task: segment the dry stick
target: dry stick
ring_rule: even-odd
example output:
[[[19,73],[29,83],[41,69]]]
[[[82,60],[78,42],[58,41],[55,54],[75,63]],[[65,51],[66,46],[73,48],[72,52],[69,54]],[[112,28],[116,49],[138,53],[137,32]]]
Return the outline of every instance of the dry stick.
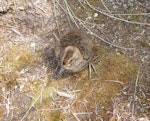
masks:
[[[124,84],[124,83],[118,80],[101,80],[104,82],[111,82],[118,83],[122,85]]]
[[[5,99],[7,100],[6,108],[7,112],[6,110],[7,114],[7,118],[10,112],[10,109],[11,105],[10,107],[11,101],[10,103],[10,98],[9,97]]]
[[[91,66],[93,70],[95,75],[98,76],[97,72],[92,62],[91,65]]]
[[[95,26],[97,25],[98,27],[98,24],[94,24],[83,20],[78,18],[79,20],[90,25]],[[66,13],[66,14],[68,18],[68,14],[65,8],[63,8],[58,2],[59,7]],[[69,19],[69,21],[70,21],[70,20]]]
[[[88,76],[89,80],[94,80],[96,78],[92,79],[92,69],[94,73],[97,77],[98,76],[97,72],[94,66],[90,61],[89,64],[89,78]]]
[[[62,7],[62,5],[60,5],[58,0],[55,0],[59,6],[64,12],[65,10],[65,14],[66,12],[67,14],[67,10]],[[72,27],[69,17],[69,16],[70,15],[66,14],[67,16],[67,18],[69,22],[70,27]],[[63,2],[65,5],[64,1]]]
[[[133,24],[143,25],[147,25],[150,26],[150,24],[149,23],[145,23],[137,22],[130,21],[116,17],[112,15],[106,13],[99,10],[94,6],[93,6],[86,0],[88,6],[92,9],[102,14],[111,18],[125,22]]]
[[[43,109],[38,111],[54,111],[58,110],[69,109],[70,108],[70,104],[69,106],[67,106],[59,108],[47,109]]]
[[[82,112],[78,113],[74,113],[77,115],[92,115],[94,113],[92,112]]]
[[[150,13],[139,13],[139,14],[134,13],[134,14],[130,14],[130,13],[124,14],[124,13],[112,13],[105,4],[104,1],[101,0],[102,4],[103,4],[106,10],[100,9],[100,8],[97,9],[101,10],[101,12],[105,12],[106,13],[110,11],[111,15],[122,15],[122,16],[147,16],[147,15],[150,15]],[[82,2],[84,1],[80,1],[80,0],[77,1],[80,1],[82,5],[83,4]],[[84,2],[84,4],[89,5]],[[94,7],[97,8],[97,7]],[[107,11],[106,11],[107,10]]]
[[[84,9],[86,8],[82,2],[83,1],[78,0],[81,5]]]
[[[74,18],[73,15],[75,15],[73,11],[71,9],[66,0],[64,0],[66,7],[67,10],[69,15],[70,15],[70,17],[77,27],[79,30],[79,27]]]
[[[83,20],[80,19],[77,16],[75,16],[75,14],[73,15],[68,13],[71,13],[71,12],[67,13],[66,10],[58,3],[58,5],[61,7],[62,10],[64,10],[64,12],[66,12],[66,14],[68,14],[71,15],[70,18],[72,18],[72,17],[76,19],[82,24],[82,26],[97,38],[101,40],[106,43],[112,46],[117,47],[117,48],[123,49],[123,50],[133,50],[134,48],[125,48],[125,47],[123,47],[113,44],[103,39],[103,38],[97,35],[98,35],[91,31],[83,22]],[[58,1],[57,1],[58,2]]]
[[[68,14],[67,15],[66,13],[67,17],[70,27],[72,27],[71,21]],[[66,6],[64,1],[63,0],[64,6]],[[67,14],[67,10],[65,10],[66,12]]]
[[[80,120],[77,116],[72,110],[71,113],[77,121],[81,121]]]
[[[136,79],[134,91],[133,99],[132,112],[132,120],[134,117],[133,118],[135,105],[134,102],[135,104],[136,95],[137,87],[139,79],[139,75],[140,71],[139,72],[140,68],[139,66],[139,68]]]
[[[96,34],[83,24],[81,25],[86,29],[93,35],[97,38],[98,38],[104,42],[112,46],[125,50],[131,50],[135,48],[127,48],[116,45],[109,42],[105,40],[101,37]]]
[[[54,31],[53,34],[56,39],[58,43],[60,40],[56,34],[55,33]]]
[[[52,1],[54,5],[54,15],[56,22],[56,23],[58,30],[59,35],[60,35],[60,31],[57,18],[56,13],[56,7],[55,0],[52,0]]]
[[[99,24],[94,24],[90,22],[85,21],[79,18],[77,19],[87,24],[94,26],[99,26]],[[61,6],[57,0],[58,7],[59,6],[66,14],[68,18],[68,14],[69,15],[66,10],[66,9]],[[76,16],[74,18],[77,16],[73,15]],[[70,20],[69,21],[70,23]]]
[[[42,111],[47,111],[60,110],[69,109],[76,101],[75,99],[70,105],[63,107],[50,109],[42,109]],[[41,111],[41,110],[40,109],[40,111]]]
[[[34,102],[32,104],[28,110],[27,110],[25,114],[20,121],[22,121],[26,118],[28,114],[31,109],[41,96],[42,91],[43,93],[43,88],[42,86],[41,92]]]
[[[111,14],[111,12],[105,4],[103,0],[101,0],[101,2],[107,11]]]
[[[145,16],[150,15],[150,13],[146,13],[134,14],[127,14],[129,13],[125,14],[115,13],[112,13],[112,15],[116,15],[127,16]]]
[[[46,14],[48,12],[39,6],[38,5],[35,9],[37,8],[42,11],[42,12]]]
[[[4,49],[4,47],[2,46],[0,46],[0,53],[2,53]]]
[[[104,12],[109,12],[103,9],[100,8],[98,9]],[[82,1],[78,0],[79,1],[84,4],[87,5],[85,2],[84,0],[84,2],[81,0]]]

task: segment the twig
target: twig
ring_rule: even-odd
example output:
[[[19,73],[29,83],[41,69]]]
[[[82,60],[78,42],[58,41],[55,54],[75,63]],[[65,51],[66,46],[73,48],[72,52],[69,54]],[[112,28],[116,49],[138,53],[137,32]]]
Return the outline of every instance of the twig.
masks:
[[[78,113],[74,113],[77,115],[92,115],[94,113],[92,112],[82,112]]]
[[[118,80],[101,80],[101,78],[95,78],[90,80],[100,80],[102,82],[107,82],[118,83],[122,85],[124,84],[124,83]]]
[[[111,14],[111,12],[105,4],[103,0],[101,0],[101,2],[107,11]]]
[[[124,84],[124,83],[118,80],[103,80],[101,81],[107,82],[111,82],[118,83],[122,85]]]
[[[82,24],[85,29],[86,29],[93,35],[97,38],[108,44],[121,49],[126,50],[133,50],[135,48],[127,48],[116,45],[109,42],[105,40],[101,37],[99,36],[88,28],[88,27],[83,24]]]
[[[85,29],[86,29],[93,35],[97,38],[98,38],[104,42],[115,47],[125,50],[131,50],[135,48],[129,48],[121,47],[117,45],[115,45],[105,40],[104,39],[93,32],[81,21],[80,20],[77,16],[74,15],[73,17],[79,21]]]
[[[56,23],[58,30],[59,35],[60,35],[60,31],[57,18],[56,13],[56,7],[55,0],[52,0],[52,1],[54,5],[54,17],[56,21]]]
[[[36,8],[40,10],[44,13],[46,14],[48,12],[39,6],[38,6],[34,9],[36,9]]]
[[[150,26],[150,24],[149,23],[145,23],[137,22],[130,21],[116,17],[112,15],[106,13],[99,10],[98,11],[98,7],[97,9],[96,7],[92,5],[86,0],[88,6],[92,9],[104,15],[114,19],[122,21],[127,23],[134,24],[142,25],[146,25]]]
[[[72,110],[71,113],[77,121],[81,121],[80,120],[77,116]]]
[[[86,8],[82,2],[83,1],[78,0],[82,7],[85,8]]]
[[[150,15],[150,13],[145,13],[135,14],[137,13],[133,14],[130,14],[126,13],[128,14],[118,13],[112,13],[112,15],[116,15],[127,16],[145,16]]]
[[[104,12],[108,12],[108,11],[100,8],[98,9]],[[86,5],[88,4],[84,1],[86,0],[82,1],[79,1],[82,3]]]
[[[2,53],[4,49],[4,47],[2,46],[0,46],[0,53]]]
[[[47,111],[60,110],[68,109],[73,105],[75,105],[73,104],[77,101],[75,99],[70,105],[58,108],[48,109],[42,109],[42,111]]]
[[[42,109],[42,111],[47,111],[60,110],[69,109],[70,108],[70,104],[69,106],[65,106],[65,107],[58,108],[46,109]],[[39,111],[41,111],[40,109]]]
[[[41,96],[41,93],[40,93],[38,97],[36,99],[32,104],[28,110],[27,110],[25,114],[20,121],[23,121],[27,116],[29,112],[37,101],[38,101]],[[43,92],[43,88],[42,87],[41,91],[42,93]]]
[[[140,73],[140,69],[138,70],[137,77],[136,76],[135,87],[134,87],[134,94],[133,94],[133,105],[132,105],[132,119],[134,119],[134,109],[135,109],[136,91],[137,91],[138,81],[139,81],[139,73]],[[140,68],[140,67],[139,67]]]
[[[70,15],[70,17],[77,27],[79,30],[79,27],[75,20],[73,16],[75,16],[74,12],[72,11],[69,5],[66,0],[64,0],[66,7],[67,10],[69,15]]]
[[[96,24],[82,20],[82,19],[75,16],[73,17],[75,18],[79,18],[77,19],[84,23],[94,26],[99,26],[99,24]],[[66,13],[67,17],[68,17],[69,14],[68,13],[65,8],[62,7],[62,4],[61,6],[57,0],[57,3],[62,10]],[[70,22],[70,21],[69,20],[69,22]]]
[[[80,19],[73,13],[70,7],[68,8],[67,6],[67,12],[66,10],[66,9],[65,9],[60,5],[58,1],[57,2],[58,4],[63,11],[68,15],[69,15],[72,21],[75,21],[76,18],[77,22],[78,20],[80,24],[94,36],[104,42],[112,46],[125,50],[132,50],[135,48],[128,48],[122,47],[118,45],[116,45],[108,41],[107,41],[101,37],[99,36],[86,26],[85,23],[91,24],[92,26],[92,23],[87,22]],[[67,2],[66,4],[68,6],[69,6]],[[95,26],[98,24],[93,24]]]

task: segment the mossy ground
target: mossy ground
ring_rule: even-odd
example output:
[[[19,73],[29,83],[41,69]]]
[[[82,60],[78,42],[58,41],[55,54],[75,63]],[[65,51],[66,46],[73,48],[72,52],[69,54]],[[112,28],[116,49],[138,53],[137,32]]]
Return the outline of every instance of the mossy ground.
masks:
[[[39,89],[42,87],[36,87],[37,91],[33,92],[35,93],[35,99],[38,97],[41,92],[42,101],[40,104],[40,98],[36,103],[36,108],[40,110],[45,109],[47,113],[53,117],[55,115],[51,115],[51,110],[56,110],[58,109],[60,117],[61,119],[63,116],[63,120],[66,120],[64,113],[61,111],[65,110],[65,109],[67,105],[72,105],[66,109],[68,110],[72,110],[78,112],[83,112],[87,109],[87,112],[93,112],[97,110],[97,115],[105,115],[107,118],[107,112],[111,111],[110,107],[112,106],[112,102],[113,98],[115,98],[120,88],[125,86],[128,83],[136,78],[137,73],[138,65],[135,63],[125,55],[124,54],[108,53],[110,54],[104,53],[102,55],[98,55],[99,57],[92,63],[94,64],[97,71],[98,77],[93,74],[92,76],[94,76],[96,80],[88,80],[88,68],[87,68],[81,72],[74,74],[70,75],[67,79],[54,80],[47,84],[49,85],[43,87],[43,89]],[[67,94],[71,93],[74,97],[74,98],[62,96],[56,91],[60,91],[66,94]],[[70,100],[72,102],[67,102],[66,100]],[[90,116],[91,118],[95,115],[93,114],[94,115]],[[59,105],[63,105],[60,108]],[[104,109],[103,111],[98,111],[101,110]],[[73,91],[75,92],[77,93],[73,93]],[[54,103],[53,107],[52,103]]]
[[[35,3],[38,9],[32,8],[30,4],[24,1],[24,4],[18,2],[18,4],[13,4],[12,11],[11,9],[4,14],[0,14],[0,33],[0,90],[0,100],[1,104],[0,113],[0,120],[20,120],[35,121],[39,120],[54,121],[59,121],[90,120],[108,120],[112,116],[114,100],[118,95],[120,89],[129,87],[128,84],[133,83],[137,78],[139,68],[141,64],[141,60],[145,62],[143,65],[149,63],[146,61],[149,48],[148,35],[146,33],[149,29],[140,25],[132,25],[111,19],[90,8],[85,3],[85,8],[78,3],[80,6],[74,7],[77,2],[74,0],[75,4],[69,4],[77,17],[84,19],[88,17],[93,19],[87,19],[87,21],[93,23],[91,26],[86,26],[93,28],[95,32],[110,42],[119,46],[131,46],[135,47],[133,51],[124,51],[103,42],[99,39],[95,39],[91,34],[91,41],[97,41],[98,44],[95,44],[96,59],[92,62],[95,67],[97,72],[97,76],[92,72],[93,81],[88,79],[89,73],[87,68],[80,72],[79,73],[71,74],[58,80],[52,80],[49,78],[49,74],[46,70],[47,68],[42,60],[40,51],[55,38],[59,39],[53,30],[57,29],[61,31],[65,28],[63,26],[68,19],[62,18],[59,20],[63,21],[61,25],[62,29],[56,27],[57,20],[51,22],[50,15],[47,11],[51,11],[52,4],[49,2],[42,4]],[[138,13],[143,12],[143,9],[136,4],[130,2],[126,5],[130,4],[129,9],[125,9],[125,12],[133,13],[137,12]],[[141,81],[147,84],[149,79],[148,76],[147,66],[141,66],[143,67],[139,74]],[[97,0],[89,0],[89,3],[96,6],[100,5],[100,8],[105,9],[104,5]],[[132,21],[147,21],[141,16],[132,16],[128,18]],[[143,98],[143,91],[141,96],[138,92],[139,97],[137,101],[141,104],[145,104],[145,100],[150,101],[147,97]],[[122,4],[118,9],[109,2],[107,4],[110,9],[115,12],[114,7],[117,10],[123,11]],[[44,34],[50,31],[55,37],[50,36],[47,41],[42,39]],[[40,26],[34,26],[35,21]],[[25,8],[30,8],[26,12]],[[94,16],[96,12],[99,16]],[[138,90],[142,89],[142,85]],[[47,21],[46,25],[43,24]],[[134,9],[136,5],[137,9]],[[92,26],[96,24],[98,26]],[[51,46],[55,46],[52,43]],[[127,92],[130,92],[130,88]]]

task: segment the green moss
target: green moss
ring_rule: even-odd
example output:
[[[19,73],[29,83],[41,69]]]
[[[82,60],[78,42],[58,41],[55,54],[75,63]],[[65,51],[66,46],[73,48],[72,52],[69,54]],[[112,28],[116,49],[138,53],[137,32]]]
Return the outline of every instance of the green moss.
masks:
[[[17,78],[18,78],[18,74],[16,74],[16,72],[21,71],[21,70],[26,68],[32,64],[34,64],[32,63],[36,60],[37,56],[33,55],[27,51],[23,52],[22,50],[18,55],[19,56],[15,58],[16,55],[14,55],[18,52],[12,54],[15,54],[13,55],[8,55],[5,62],[6,65],[9,65],[10,72],[5,74],[5,73],[0,74],[0,82],[5,83],[4,87],[5,86],[8,89],[10,89],[15,86],[18,85]],[[6,71],[8,70],[4,70],[4,72]]]
[[[4,109],[3,111],[0,107],[0,120],[2,118],[4,114]]]
[[[59,111],[55,110],[57,111],[52,111],[50,114],[50,120],[48,121],[66,121],[65,118],[65,117],[62,113],[62,112],[58,110]]]
[[[98,0],[89,0],[87,1],[91,4],[94,3],[98,3],[100,1]]]
[[[4,82],[4,77],[1,73],[0,76],[0,82]]]
[[[129,20],[135,22],[143,22],[144,24],[144,17],[143,16],[139,16],[133,15],[131,16],[130,16]],[[137,13],[138,13],[138,11],[134,12]],[[129,13],[133,13],[133,14],[135,13],[131,12]],[[140,13],[140,12],[139,11],[139,13]]]
[[[37,87],[34,98],[37,99],[41,93],[41,96],[36,102],[34,105],[38,110],[43,109],[51,109],[51,107],[52,97],[57,96],[54,94],[56,94],[53,89],[49,86],[43,88],[43,90],[40,86],[38,87]],[[66,121],[65,118],[64,114],[59,110],[46,110],[44,113],[43,117],[47,119],[47,121]],[[31,104],[34,103],[35,100],[33,100]],[[40,100],[41,98],[42,100],[42,101]]]
[[[87,108],[89,112],[95,110],[95,104],[99,110],[103,106],[105,110],[109,109],[110,105],[112,104],[112,100],[116,95],[118,91],[118,88],[122,87],[127,83],[135,79],[137,74],[137,64],[130,60],[130,58],[125,55],[122,54],[118,55],[115,53],[104,53],[102,50],[100,57],[99,57],[92,63],[94,64],[98,74],[99,78],[96,80],[89,81],[88,78],[88,70],[86,69],[79,73],[78,73],[71,77],[67,80],[56,81],[51,83],[46,87],[45,86],[42,90],[40,84],[35,84],[34,88],[36,89],[35,95],[35,99],[42,93],[42,102],[41,104],[40,99],[36,102],[35,107],[40,110],[41,109],[50,109],[51,107],[52,98],[50,97],[57,97],[57,96],[53,88],[57,87],[59,83],[59,86],[60,89],[65,86],[66,88],[66,82],[75,90],[80,90],[77,94],[76,92],[77,101],[73,104],[71,108],[75,109],[77,112],[81,112],[87,110]],[[59,120],[65,121],[66,119],[64,115],[61,111],[56,110],[54,111],[48,110],[44,113],[46,118],[50,121],[61,121]],[[85,106],[82,104],[86,102]],[[75,77],[78,77],[77,81]],[[97,50],[97,48],[94,49]]]
[[[137,42],[141,45],[139,46],[146,47],[150,47],[149,43],[145,41],[141,42],[143,41],[139,41]]]
[[[34,96],[36,100],[41,93],[42,103],[40,99],[38,100],[37,101],[35,105],[38,109],[46,108],[47,109],[50,107],[52,99],[51,97],[54,96],[54,90],[50,87],[43,87],[43,90],[39,84],[38,86],[36,86],[35,94],[34,95]],[[32,87],[34,86],[36,85],[32,85]],[[33,101],[34,103],[34,100]]]
[[[125,86],[123,85],[131,81],[132,81],[136,78],[137,72],[137,65],[124,55],[118,55],[114,53],[108,53],[110,54],[105,53],[107,54],[103,54],[96,60],[95,64],[94,64],[97,71],[99,77],[95,80],[89,81],[87,76],[84,76],[77,84],[78,89],[81,90],[82,90],[79,94],[78,96],[79,100],[84,100],[86,99],[89,103],[89,107],[87,108],[93,110],[93,108],[91,108],[95,105],[95,101],[99,106],[109,107],[109,106],[112,102],[112,98],[114,98],[115,97],[117,93],[119,88]],[[81,72],[81,75],[87,75],[88,71],[87,70],[83,70],[85,71]],[[75,105],[79,108],[81,106],[79,103]]]
[[[108,54],[110,55],[106,56],[105,55],[101,57],[102,62],[101,65],[102,65],[100,70],[99,70],[101,75],[101,79],[104,80],[118,80],[124,82],[132,81],[134,78],[137,72],[137,67],[135,63],[134,65],[134,61],[133,63],[129,58],[124,55]]]
[[[17,76],[13,73],[8,73],[10,74],[0,74],[0,83],[4,86],[1,86],[7,88],[5,89],[10,89],[15,86],[19,84],[18,83],[16,80]]]
[[[37,56],[38,55],[34,55],[29,52],[22,52],[12,63],[12,68],[15,72],[16,69],[16,71],[20,71],[30,65],[36,60]]]

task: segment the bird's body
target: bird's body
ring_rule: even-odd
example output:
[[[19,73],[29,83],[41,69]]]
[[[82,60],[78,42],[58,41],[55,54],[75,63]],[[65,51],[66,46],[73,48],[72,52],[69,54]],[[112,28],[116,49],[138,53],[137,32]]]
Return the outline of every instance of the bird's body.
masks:
[[[78,72],[82,70],[86,67],[87,67],[89,63],[93,57],[93,48],[92,41],[85,37],[85,36],[81,31],[77,30],[70,30],[70,31],[63,35],[60,41],[59,47],[60,53],[59,51],[60,65],[60,69],[58,69],[56,76],[57,77],[59,77],[64,71],[67,72]]]

